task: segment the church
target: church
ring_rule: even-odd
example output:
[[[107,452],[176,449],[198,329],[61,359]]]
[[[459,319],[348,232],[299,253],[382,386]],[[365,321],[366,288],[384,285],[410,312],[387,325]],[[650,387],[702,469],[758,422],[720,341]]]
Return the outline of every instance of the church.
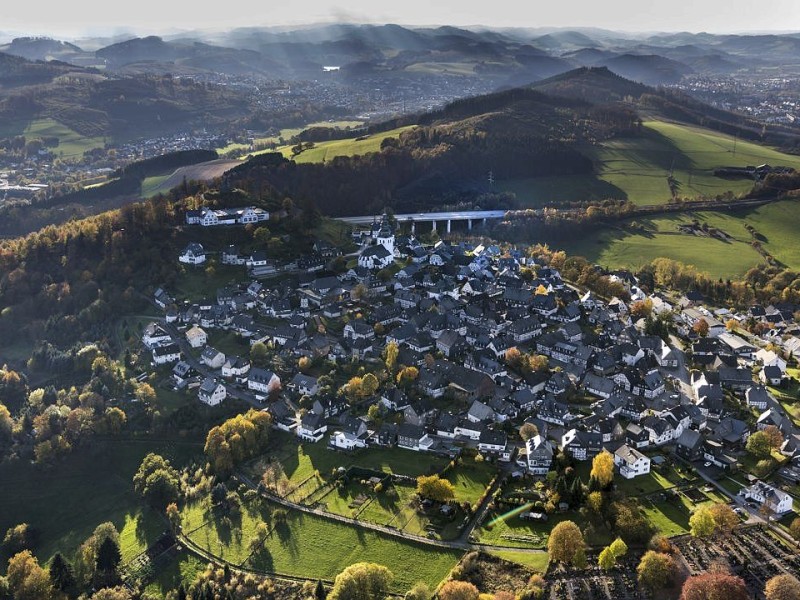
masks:
[[[385,213],[379,223],[374,223],[372,229],[372,237],[373,243],[365,248],[361,253],[358,260],[359,266],[369,269],[379,270],[387,267],[394,262],[394,255],[395,233],[391,221]]]

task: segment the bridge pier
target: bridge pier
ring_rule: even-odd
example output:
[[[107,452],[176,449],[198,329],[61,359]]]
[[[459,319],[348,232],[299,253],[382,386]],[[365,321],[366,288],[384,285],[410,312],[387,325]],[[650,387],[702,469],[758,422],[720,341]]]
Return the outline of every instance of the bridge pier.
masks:
[[[472,219],[467,219],[468,231],[471,231],[472,229]]]
[[[432,231],[437,231],[437,224],[435,220],[433,220],[432,223]]]
[[[447,229],[446,229],[448,234],[451,233],[451,221],[449,218],[447,221]]]
[[[415,222],[413,221],[411,221],[411,231],[412,235],[415,234]]]
[[[482,220],[482,224],[484,228],[486,227],[487,223],[487,218],[483,218]]]

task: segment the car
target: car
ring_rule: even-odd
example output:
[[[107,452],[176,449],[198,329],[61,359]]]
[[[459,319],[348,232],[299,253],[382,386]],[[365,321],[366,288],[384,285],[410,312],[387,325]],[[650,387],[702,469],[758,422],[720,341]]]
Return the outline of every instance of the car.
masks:
[[[707,468],[711,466],[712,463],[710,462],[705,462],[703,466]]]

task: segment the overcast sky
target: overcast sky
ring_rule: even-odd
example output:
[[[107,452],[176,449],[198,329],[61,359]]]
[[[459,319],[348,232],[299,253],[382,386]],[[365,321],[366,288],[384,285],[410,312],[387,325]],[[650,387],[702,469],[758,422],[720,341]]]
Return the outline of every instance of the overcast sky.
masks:
[[[728,32],[777,30],[800,31],[800,0],[623,0],[339,0],[239,0],[228,3],[217,0],[137,0],[130,2],[107,0],[2,0],[0,11],[0,30],[67,36],[128,30],[147,32],[200,28],[217,29],[244,26],[303,24],[332,21],[414,24],[481,25],[503,27],[595,27],[632,31],[689,31]]]

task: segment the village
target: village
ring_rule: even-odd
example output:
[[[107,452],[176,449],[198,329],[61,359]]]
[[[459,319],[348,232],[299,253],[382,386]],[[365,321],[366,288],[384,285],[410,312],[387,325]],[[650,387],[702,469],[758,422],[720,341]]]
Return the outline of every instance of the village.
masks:
[[[644,294],[630,272],[615,273],[632,299],[602,299],[563,280],[558,270],[538,263],[518,249],[460,241],[424,244],[412,235],[400,235],[390,216],[384,215],[368,227],[351,232],[357,251],[346,256],[333,245],[318,241],[312,254],[286,263],[268,259],[266,250],[243,256],[231,245],[217,252],[220,263],[241,268],[241,283],[207,291],[205,299],[180,304],[162,287],[152,300],[164,313],[145,328],[142,339],[156,369],[178,390],[193,390],[199,401],[213,407],[233,397],[270,414],[274,426],[314,453],[387,452],[405,464],[414,453],[445,462],[477,457],[492,476],[457,531],[433,526],[414,532],[432,538],[536,546],[549,514],[573,512],[564,492],[561,498],[540,494],[512,531],[493,538],[489,528],[478,531],[482,517],[499,513],[504,499],[520,490],[520,479],[553,483],[561,456],[585,475],[594,457],[607,450],[614,459],[619,485],[657,511],[671,503],[667,491],[730,502],[743,521],[787,529],[797,505],[800,430],[782,402],[797,388],[795,366],[800,334],[791,307],[753,306],[747,314],[708,308],[699,294]],[[269,214],[244,207],[236,209],[192,211],[185,216],[190,227],[236,227],[269,219]],[[194,241],[176,259],[188,268],[202,268],[211,253]],[[282,488],[280,496],[311,505],[325,486],[300,494],[306,480]],[[242,340],[243,351],[235,355],[209,343],[222,333]],[[348,267],[336,276],[325,265],[346,258]],[[669,326],[660,336],[645,332],[655,321]],[[770,441],[764,449],[748,441],[756,433]],[[745,323],[758,322],[759,336],[745,332]]]

